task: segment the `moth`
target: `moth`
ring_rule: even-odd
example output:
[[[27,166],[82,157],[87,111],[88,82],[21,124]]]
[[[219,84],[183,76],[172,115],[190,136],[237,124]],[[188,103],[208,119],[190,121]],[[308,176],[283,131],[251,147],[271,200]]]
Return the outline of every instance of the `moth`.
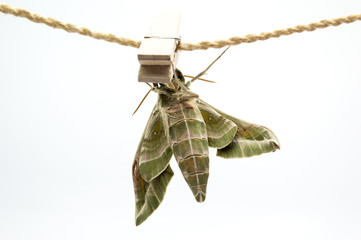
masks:
[[[188,89],[190,84],[202,75],[222,56],[224,52],[203,71],[187,83],[182,73],[176,68],[172,81],[168,84],[154,84],[152,90],[158,93],[158,99],[146,126],[138,147],[132,167],[132,171],[135,197],[135,224],[139,225],[147,219],[158,207],[164,198],[167,187],[173,175],[169,162],[174,154],[177,163],[197,202],[203,202],[206,197],[207,182],[209,174],[209,147],[217,149],[217,156],[224,158],[238,158],[249,157],[275,151],[281,148],[278,139],[270,129],[235,118],[213,107],[200,99],[198,95]]]

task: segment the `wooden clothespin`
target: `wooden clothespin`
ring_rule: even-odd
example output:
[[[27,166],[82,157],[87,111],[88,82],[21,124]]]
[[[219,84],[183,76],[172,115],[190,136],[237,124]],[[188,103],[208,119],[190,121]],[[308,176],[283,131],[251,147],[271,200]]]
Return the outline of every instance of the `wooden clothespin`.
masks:
[[[181,15],[180,12],[161,12],[156,15],[148,32],[141,44],[138,54],[138,60],[141,65],[139,70],[138,77],[138,82],[166,83],[170,82],[173,76],[173,69],[175,69],[177,58],[177,47],[180,41],[180,36],[178,35]]]

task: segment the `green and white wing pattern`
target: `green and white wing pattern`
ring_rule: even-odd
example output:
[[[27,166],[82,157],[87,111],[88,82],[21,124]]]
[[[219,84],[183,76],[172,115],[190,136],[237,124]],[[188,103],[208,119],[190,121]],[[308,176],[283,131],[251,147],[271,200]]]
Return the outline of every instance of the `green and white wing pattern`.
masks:
[[[135,221],[137,226],[146,220],[158,207],[164,198],[165,193],[168,185],[173,175],[173,172],[169,165],[161,174],[151,181],[149,182],[144,181],[140,174],[137,160],[135,158],[133,165],[132,171],[135,196],[136,207],[135,216]]]
[[[275,150],[280,149],[280,144],[277,138],[273,132],[269,129],[263,126],[258,125],[246,122],[233,117],[213,107],[203,101],[199,99],[199,106],[206,106],[212,109],[217,112],[224,117],[232,122],[237,125],[237,130],[230,144],[224,147],[217,150],[217,156],[225,158],[238,158],[249,157],[275,151]]]
[[[147,124],[136,153],[132,169],[134,189],[135,194],[136,210],[135,217],[136,221],[136,225],[140,225],[144,221],[156,210],[164,198],[167,187],[173,175],[173,172],[169,165],[172,154],[166,134],[158,103],[154,108]]]
[[[149,182],[163,172],[167,167],[172,156],[172,152],[167,135],[165,125],[162,116],[158,103],[153,110],[149,120],[144,131],[143,135],[142,140],[139,145],[139,170],[142,177],[145,181]]]
[[[206,124],[207,133],[208,141],[209,146],[215,148],[219,149],[225,147],[232,142],[237,130],[237,125],[231,121],[224,117],[204,102],[198,99],[197,100],[197,105],[202,115],[203,119]]]

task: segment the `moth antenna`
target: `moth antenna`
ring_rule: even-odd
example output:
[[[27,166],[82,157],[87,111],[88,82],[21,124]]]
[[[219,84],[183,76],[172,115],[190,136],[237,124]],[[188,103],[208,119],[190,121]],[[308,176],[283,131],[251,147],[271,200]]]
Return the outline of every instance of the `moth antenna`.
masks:
[[[214,81],[208,80],[203,78],[199,78],[196,80],[199,80],[211,83],[217,83]],[[192,79],[195,77],[187,75],[182,75],[185,77],[192,78]]]
[[[142,104],[149,94],[153,89],[149,83],[147,83],[151,88],[149,90],[146,95],[145,95],[136,109],[133,113],[132,116],[135,114]]]
[[[215,62],[230,48],[230,46],[228,46],[213,62],[204,70],[195,77],[189,81],[187,83],[188,86],[193,82],[198,79],[203,75],[206,74],[206,73]]]

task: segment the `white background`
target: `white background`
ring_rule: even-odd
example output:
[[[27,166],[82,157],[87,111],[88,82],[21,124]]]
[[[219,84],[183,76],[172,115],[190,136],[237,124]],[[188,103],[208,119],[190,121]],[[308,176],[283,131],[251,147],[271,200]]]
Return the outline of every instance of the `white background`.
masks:
[[[148,89],[145,84],[137,82],[137,49],[69,33],[8,15],[0,15],[0,239],[159,239],[318,239],[361,239],[361,22],[232,47],[211,69],[205,77],[218,83],[195,82],[192,88],[203,100],[236,117],[272,128],[281,142],[281,151],[247,159],[223,159],[216,157],[213,149],[210,153],[210,173],[207,199],[202,205],[195,201],[174,160],[170,162],[175,173],[162,204],[139,228],[134,225],[134,201],[131,167],[139,139],[157,98],[155,93],[151,94],[135,116],[130,116]],[[117,0],[89,1],[9,0],[5,3],[94,30],[141,40],[155,11],[165,9],[182,11],[181,35],[184,42],[221,39],[289,27],[361,12],[360,0],[240,1],[145,1]],[[222,49],[203,51],[181,52],[178,66],[185,74],[195,75],[201,71],[221,53]]]

